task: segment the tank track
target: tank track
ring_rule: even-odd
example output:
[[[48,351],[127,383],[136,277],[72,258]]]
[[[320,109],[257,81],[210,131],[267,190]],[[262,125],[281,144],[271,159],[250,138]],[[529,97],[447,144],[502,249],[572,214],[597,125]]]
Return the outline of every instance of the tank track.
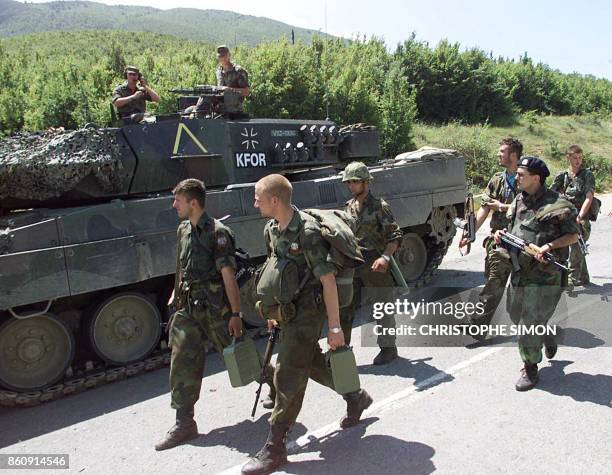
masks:
[[[436,243],[435,238],[426,239],[426,246],[428,258],[426,266],[423,272],[419,278],[411,283],[411,285],[419,288],[430,283],[449,248],[454,238],[452,238],[444,243]]]
[[[124,366],[112,366],[99,363],[97,367],[90,367],[86,366],[62,381],[43,390],[19,393],[0,388],[0,406],[9,407],[31,407],[46,403],[104,385],[115,382],[144,373],[150,372],[170,365],[171,353],[163,339],[158,349],[149,357],[141,361]],[[247,334],[254,339],[262,335],[263,328],[252,328],[247,330]]]

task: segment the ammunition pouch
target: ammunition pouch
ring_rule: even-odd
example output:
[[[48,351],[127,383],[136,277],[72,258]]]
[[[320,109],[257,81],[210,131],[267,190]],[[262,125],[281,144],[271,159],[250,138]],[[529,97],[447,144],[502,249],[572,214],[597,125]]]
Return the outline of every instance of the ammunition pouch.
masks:
[[[192,282],[182,281],[180,287],[180,301],[183,308],[186,308],[190,311],[204,311],[208,306],[208,301],[204,290],[199,282],[195,281]]]
[[[256,304],[256,308],[259,314],[263,319],[270,320],[274,320],[280,322],[288,322],[294,319],[297,315],[297,310],[295,304],[291,302],[283,304],[277,304],[267,305],[260,300]]]

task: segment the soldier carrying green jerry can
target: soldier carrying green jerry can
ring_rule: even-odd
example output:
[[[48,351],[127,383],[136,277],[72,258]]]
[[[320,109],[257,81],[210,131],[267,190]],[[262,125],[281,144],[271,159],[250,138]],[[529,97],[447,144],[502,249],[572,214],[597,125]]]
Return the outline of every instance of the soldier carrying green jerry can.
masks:
[[[243,336],[243,327],[241,319],[239,289],[235,276],[236,267],[234,234],[229,228],[206,212],[206,190],[203,182],[196,179],[185,179],[174,188],[174,207],[182,221],[177,230],[177,266],[175,278],[175,288],[170,303],[176,305],[177,310],[172,317],[169,327],[169,344],[172,350],[170,371],[171,407],[176,410],[176,423],[159,443],[155,446],[156,450],[164,450],[199,436],[194,416],[194,406],[199,398],[205,361],[206,345],[211,341],[219,354],[223,354],[225,349],[235,347],[231,340]],[[266,374],[273,399],[274,391],[271,368]]]
[[[329,235],[330,229],[326,229],[324,217],[321,222],[311,215],[292,206],[292,185],[283,175],[271,174],[258,181],[255,188],[255,205],[264,217],[272,218],[266,225],[264,233],[267,257],[257,284],[258,297],[263,303],[260,307],[271,328],[276,325],[281,326],[281,338],[274,379],[277,393],[276,404],[270,418],[270,433],[262,449],[242,467],[242,473],[249,474],[269,473],[287,462],[286,442],[288,433],[298,416],[308,381],[312,379],[332,389],[342,386],[334,377],[318,342],[325,323],[329,330],[327,341],[332,351],[345,347],[345,337],[340,325],[339,308],[342,304],[337,287],[338,260],[333,259],[334,250],[341,252],[341,246],[335,247],[333,241],[337,236]],[[347,412],[340,422],[342,429],[357,425],[364,410],[371,405],[372,399],[367,392],[357,386],[343,396],[347,403]],[[344,255],[342,260],[347,266],[360,260],[355,239],[353,243],[354,258]]]

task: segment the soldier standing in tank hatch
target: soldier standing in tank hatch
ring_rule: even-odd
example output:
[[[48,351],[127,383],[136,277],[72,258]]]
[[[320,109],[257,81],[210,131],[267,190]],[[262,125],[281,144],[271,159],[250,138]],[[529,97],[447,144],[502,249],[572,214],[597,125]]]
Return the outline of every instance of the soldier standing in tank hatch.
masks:
[[[242,110],[243,101],[245,97],[249,96],[250,90],[247,71],[239,65],[231,62],[231,57],[229,48],[224,45],[217,46],[217,57],[219,65],[216,71],[217,89],[224,91],[232,91],[240,94],[240,110]]]
[[[283,175],[273,174],[260,179],[255,186],[255,207],[259,208],[262,216],[272,218],[266,225],[264,232],[268,261],[290,254],[292,263],[284,267],[294,266],[297,271],[299,280],[297,295],[293,288],[289,289],[288,294],[295,297],[291,302],[279,305],[266,304],[261,312],[269,321],[268,326],[280,325],[281,337],[274,378],[277,393],[275,406],[270,419],[270,430],[267,440],[262,449],[243,466],[242,474],[268,474],[287,462],[286,440],[289,429],[295,422],[300,411],[309,378],[332,389],[334,385],[331,370],[327,365],[318,341],[326,320],[329,330],[327,341],[332,351],[345,345],[344,335],[340,325],[338,296],[335,276],[336,268],[328,259],[329,248],[314,220],[291,205],[292,185]],[[347,403],[347,412],[340,422],[342,429],[357,425],[364,410],[371,405],[372,399],[365,390],[361,389],[343,396]],[[283,277],[278,266],[263,265],[259,279],[270,283],[270,288]],[[265,299],[271,302],[278,302],[277,295],[265,295]]]
[[[402,237],[402,232],[395,220],[387,202],[380,198],[373,196],[369,189],[369,183],[372,177],[366,165],[360,162],[352,162],[347,165],[344,171],[342,180],[347,186],[353,196],[351,200],[347,201],[345,210],[355,219],[356,225],[355,233],[365,259],[365,263],[355,269],[355,276],[353,282],[353,300],[351,304],[341,310],[341,322],[347,344],[350,343],[351,331],[354,317],[361,300],[362,287],[394,287],[394,281],[389,271],[389,261],[400,245]],[[383,365],[389,363],[398,357],[398,353],[394,335],[378,335],[377,341],[381,351],[373,360],[373,365]],[[395,328],[395,320],[393,315],[387,315],[379,322],[383,329]]]
[[[505,229],[508,225],[506,214],[517,193],[516,184],[516,173],[523,148],[522,142],[514,138],[506,138],[501,141],[498,153],[498,162],[505,170],[494,174],[489,181],[481,201],[481,206],[476,215],[476,231],[480,228],[492,210],[492,216],[490,222],[490,235],[486,237],[483,243],[486,252],[484,273],[487,280],[485,285],[479,296],[479,300],[484,304],[484,310],[482,315],[471,318],[470,323],[480,325],[489,325],[502,298],[507,282],[512,270],[511,263],[497,248],[493,235],[498,229]],[[463,238],[458,246],[463,247],[469,243],[468,238]],[[484,338],[484,334],[476,338]]]
[[[562,293],[562,274],[558,269],[544,260],[544,254],[549,251],[559,260],[563,262],[568,258],[568,247],[578,241],[579,233],[575,209],[571,203],[546,187],[545,180],[550,173],[545,163],[537,157],[522,157],[518,165],[517,174],[517,181],[520,192],[512,203],[507,213],[508,223],[508,232],[539,247],[540,251],[536,258],[521,252],[517,257],[520,270],[513,269],[508,294],[507,308],[513,323],[529,326],[546,325],[553,314]],[[557,344],[552,336],[522,335],[519,339],[519,352],[524,364],[521,376],[515,385],[516,391],[526,391],[532,389],[538,381],[538,365],[542,359],[542,345],[544,344],[547,358],[553,358],[557,350]],[[501,246],[501,237],[507,230],[497,230],[493,236],[497,244]]]
[[[221,222],[209,216],[205,210],[206,190],[203,182],[196,179],[186,179],[178,184],[174,190],[174,207],[182,221],[177,230],[177,268],[174,291],[170,302],[176,305],[177,310],[172,317],[169,329],[169,344],[172,350],[170,371],[171,407],[176,410],[176,423],[156,446],[155,450],[164,450],[199,436],[194,416],[194,405],[199,398],[205,361],[207,342],[211,341],[220,355],[231,342],[231,336],[238,337],[243,333],[240,309],[239,288],[235,278],[236,261],[234,236],[231,230]],[[267,384],[272,385],[273,368],[269,368]]]
[[[581,234],[585,243],[590,238],[591,226],[588,216],[594,198],[595,178],[591,170],[582,167],[583,159],[583,150],[577,145],[573,145],[568,148],[566,156],[569,163],[569,169],[559,173],[555,178],[551,189],[561,194],[576,207],[578,214],[576,219],[581,229]],[[571,287],[587,285],[591,282],[586,262],[586,257],[577,243],[570,246],[569,270],[569,283]]]
[[[159,102],[160,97],[153,89],[149,87],[146,80],[138,68],[131,66],[127,66],[124,71],[124,76],[125,82],[114,89],[112,96],[112,101],[122,119],[129,124],[132,114],[144,114],[146,111],[146,101]]]

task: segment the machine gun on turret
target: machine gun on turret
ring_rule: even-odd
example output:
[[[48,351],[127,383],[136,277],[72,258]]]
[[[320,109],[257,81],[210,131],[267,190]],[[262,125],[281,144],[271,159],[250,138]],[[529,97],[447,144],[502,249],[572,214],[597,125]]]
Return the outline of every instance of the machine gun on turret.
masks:
[[[178,106],[180,113],[189,114],[195,114],[202,117],[228,116],[230,118],[244,118],[245,115],[242,111],[242,99],[241,94],[233,90],[220,88],[216,86],[208,85],[197,85],[192,88],[172,88],[167,92],[181,94]]]

